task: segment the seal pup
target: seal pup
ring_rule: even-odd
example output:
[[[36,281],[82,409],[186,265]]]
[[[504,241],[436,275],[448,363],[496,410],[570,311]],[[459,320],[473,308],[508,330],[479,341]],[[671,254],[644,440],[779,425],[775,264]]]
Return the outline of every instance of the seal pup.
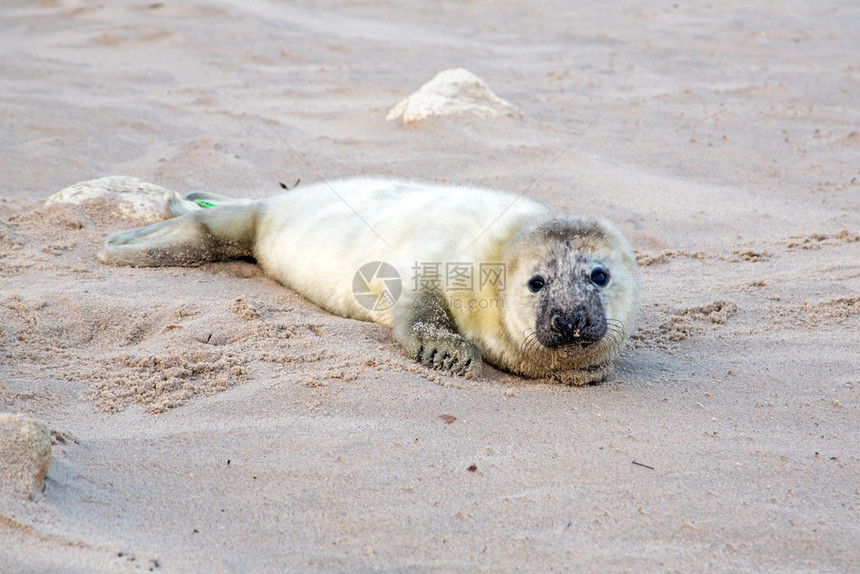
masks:
[[[596,218],[556,214],[529,198],[477,188],[428,184],[397,180],[359,178],[312,185],[260,200],[239,200],[206,193],[192,193],[183,198],[171,191],[164,204],[169,220],[108,236],[98,257],[105,264],[137,266],[191,266],[214,260],[251,256],[268,275],[334,314],[391,326],[394,338],[410,356],[429,367],[467,376],[480,375],[483,360],[503,370],[531,378],[543,378],[576,385],[604,380],[631,330],[638,304],[637,264],[625,238],[610,223]]]

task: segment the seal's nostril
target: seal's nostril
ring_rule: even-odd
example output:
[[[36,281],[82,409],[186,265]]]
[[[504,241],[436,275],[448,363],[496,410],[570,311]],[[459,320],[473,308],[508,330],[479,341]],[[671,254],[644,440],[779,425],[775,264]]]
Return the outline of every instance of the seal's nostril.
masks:
[[[550,326],[552,331],[562,335],[566,340],[570,340],[579,336],[580,331],[589,326],[589,322],[588,315],[580,310],[570,315],[559,312],[553,315]]]
[[[555,315],[552,320],[551,324],[552,326],[552,330],[561,334],[566,335],[571,332],[573,328],[573,324],[568,320],[559,315]]]

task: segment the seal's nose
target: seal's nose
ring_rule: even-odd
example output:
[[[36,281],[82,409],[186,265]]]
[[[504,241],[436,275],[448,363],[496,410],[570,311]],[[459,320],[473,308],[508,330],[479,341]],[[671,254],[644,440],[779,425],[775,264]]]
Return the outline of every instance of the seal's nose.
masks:
[[[588,316],[583,308],[579,308],[570,313],[565,313],[558,311],[554,312],[551,322],[551,330],[560,335],[565,342],[571,342],[580,337],[580,333],[589,325]]]
[[[549,348],[556,348],[571,345],[586,347],[594,343],[601,341],[608,332],[608,328],[604,310],[601,302],[598,298],[584,302],[580,302],[569,307],[552,307],[542,314],[542,319],[537,322],[536,333],[539,343]]]
[[[575,315],[569,318],[561,315],[555,315],[552,320],[552,330],[565,336],[572,336],[576,332],[583,321],[581,315]]]

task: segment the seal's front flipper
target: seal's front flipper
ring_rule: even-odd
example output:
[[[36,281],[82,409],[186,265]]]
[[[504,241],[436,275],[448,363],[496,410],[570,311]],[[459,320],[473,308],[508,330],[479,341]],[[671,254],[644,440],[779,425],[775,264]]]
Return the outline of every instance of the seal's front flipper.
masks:
[[[475,345],[456,332],[453,321],[439,297],[426,297],[419,306],[402,301],[394,308],[392,317],[394,337],[404,348],[410,356],[428,367],[445,371],[470,378],[480,376],[483,364],[481,352]]]
[[[106,238],[103,249],[97,256],[104,264],[134,266],[186,266],[197,265],[213,260],[251,256],[256,225],[256,213],[253,203],[241,202],[194,210],[178,217],[140,228],[113,234]]]
[[[419,323],[412,326],[415,337],[414,342],[418,344],[417,352],[413,354],[414,358],[426,366],[432,368],[450,372],[451,374],[472,377],[479,376],[482,370],[482,355],[475,345],[458,334],[449,331],[441,332],[437,325]]]

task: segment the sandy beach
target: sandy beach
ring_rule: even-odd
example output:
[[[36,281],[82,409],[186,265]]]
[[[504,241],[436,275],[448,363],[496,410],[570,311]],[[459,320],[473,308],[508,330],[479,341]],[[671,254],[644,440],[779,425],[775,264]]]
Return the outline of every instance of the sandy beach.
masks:
[[[95,3],[75,0],[10,1],[0,8],[0,413],[21,413],[49,425],[55,441],[44,488],[31,499],[0,496],[0,572],[568,571],[573,572],[857,572],[860,564],[860,6],[850,0],[758,2],[390,2],[235,0]],[[612,376],[599,386],[573,387],[538,383],[487,367],[479,380],[445,376],[409,360],[384,327],[333,316],[267,277],[250,261],[223,261],[192,268],[129,268],[104,266],[95,259],[106,234],[148,223],[103,201],[45,205],[49,196],[77,182],[118,174],[183,193],[199,190],[258,199],[291,187],[361,174],[490,187],[523,194],[559,211],[605,217],[627,235],[641,265],[642,301],[636,328]],[[463,114],[411,122],[385,120],[391,109],[442,70],[465,67],[514,108],[497,118]]]

